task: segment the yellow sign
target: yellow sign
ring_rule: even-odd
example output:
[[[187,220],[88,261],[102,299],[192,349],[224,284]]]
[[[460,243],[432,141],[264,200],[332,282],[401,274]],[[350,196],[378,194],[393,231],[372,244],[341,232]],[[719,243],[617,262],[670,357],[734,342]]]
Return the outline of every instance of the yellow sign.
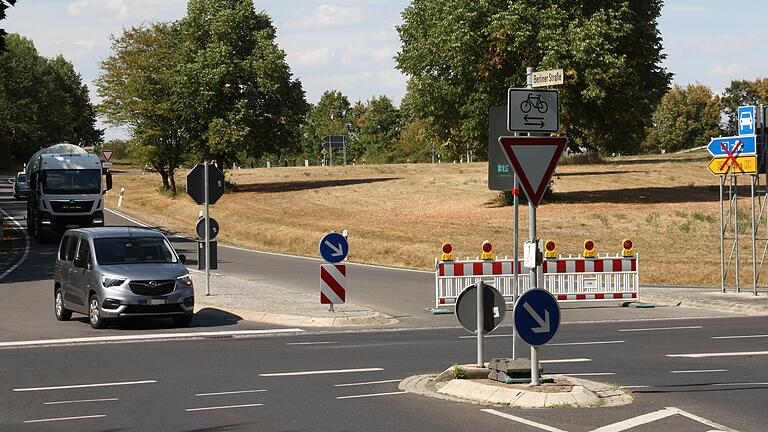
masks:
[[[754,154],[753,156],[741,156],[735,158],[735,164],[733,158],[724,157],[718,158],[713,158],[708,165],[709,170],[716,175],[723,175],[731,173],[736,174],[753,174],[757,172],[757,158]]]

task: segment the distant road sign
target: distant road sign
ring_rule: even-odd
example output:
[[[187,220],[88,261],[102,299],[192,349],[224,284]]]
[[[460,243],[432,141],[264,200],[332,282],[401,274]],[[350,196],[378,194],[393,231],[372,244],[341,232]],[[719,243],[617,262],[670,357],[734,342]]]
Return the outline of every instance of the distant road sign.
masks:
[[[559,98],[556,90],[538,90],[511,88],[508,91],[508,130],[526,132],[556,132],[560,129],[559,108]]]
[[[552,70],[536,72],[533,72],[533,87],[543,87],[555,85],[562,85],[564,82],[564,73],[563,69],[555,69],[557,70]]]
[[[345,294],[347,281],[346,274],[346,264],[321,264],[321,290],[320,294],[321,304],[341,304],[345,303]]]
[[[753,155],[756,154],[756,135],[745,135],[741,136],[723,137],[713,138],[707,148],[711,155],[717,157],[723,156],[730,157]]]
[[[324,260],[333,264],[341,262],[346,258],[349,252],[349,247],[347,239],[343,235],[333,232],[325,235],[320,242],[320,253]]]
[[[515,304],[513,311],[514,325],[521,339],[527,343],[534,346],[543,345],[550,341],[554,336],[559,328],[560,320],[560,311],[558,303],[552,294],[545,290],[541,289],[531,289],[520,296]]]
[[[743,106],[738,108],[738,130],[739,135],[750,135],[755,134],[755,106]]]
[[[343,148],[346,144],[346,136],[340,135],[330,135],[324,137],[324,146],[332,148]]]
[[[484,308],[483,325],[485,333],[489,333],[496,329],[503,321],[506,310],[505,300],[499,291],[493,287],[483,283],[483,304]],[[477,331],[477,289],[476,285],[472,285],[463,290],[457,298],[455,311],[457,318],[462,326],[471,333]]]
[[[102,168],[105,169],[111,169],[113,166],[114,165],[110,162],[102,161]]]
[[[101,151],[101,159],[106,162],[108,162],[110,161],[112,156],[113,156],[114,151],[110,150],[105,150]]]
[[[535,206],[539,205],[560,157],[568,141],[567,137],[500,137],[499,141],[518,177],[518,181],[522,186],[530,202]]]
[[[209,237],[212,241],[216,237],[219,231],[219,226],[216,220],[210,217],[209,228]],[[198,222],[196,226],[196,232],[199,238],[205,238],[205,219],[201,218]]]
[[[711,160],[708,166],[709,170],[715,175],[736,174],[753,174],[757,172],[757,156],[753,155],[733,158],[726,157],[722,158],[715,158]]]
[[[187,174],[187,192],[195,201],[199,205],[205,204],[205,164],[198,164]],[[209,204],[214,204],[224,195],[225,189],[225,178],[223,172],[213,165],[209,163],[208,168]]]
[[[508,159],[498,141],[499,137],[508,135],[507,126],[507,106],[495,106],[489,109],[488,153],[488,188],[491,190],[510,191],[515,187],[514,182],[514,172]]]

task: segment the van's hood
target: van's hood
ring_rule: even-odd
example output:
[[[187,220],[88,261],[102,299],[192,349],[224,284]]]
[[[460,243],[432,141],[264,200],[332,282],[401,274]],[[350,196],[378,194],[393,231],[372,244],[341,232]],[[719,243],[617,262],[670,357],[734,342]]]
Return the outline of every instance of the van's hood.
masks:
[[[116,276],[133,280],[166,280],[173,279],[188,274],[187,268],[182,264],[130,264],[128,265],[100,265],[99,268],[102,274]]]

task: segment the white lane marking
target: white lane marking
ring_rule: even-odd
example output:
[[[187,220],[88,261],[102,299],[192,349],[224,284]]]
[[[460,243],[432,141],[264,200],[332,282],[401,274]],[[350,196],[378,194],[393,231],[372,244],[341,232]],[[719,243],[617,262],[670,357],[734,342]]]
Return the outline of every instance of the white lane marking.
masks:
[[[591,362],[592,360],[593,359],[585,358],[574,358],[572,359],[561,359],[541,360],[538,362],[543,363],[567,363],[586,362]]]
[[[393,379],[391,380],[370,381],[368,382],[351,383],[341,384],[335,384],[334,387],[340,387],[357,386],[366,385],[377,384],[388,383],[399,382],[402,380],[398,379]]]
[[[751,352],[733,352],[711,353],[704,353],[682,354],[669,354],[665,356],[669,357],[695,358],[718,357],[746,356],[768,355],[768,351],[753,351]]]
[[[211,410],[232,409],[237,408],[254,407],[263,406],[263,404],[242,404],[240,405],[216,406],[209,407],[193,408],[185,409],[186,412],[206,411]]]
[[[245,252],[300,259],[315,261],[325,261],[319,258],[310,257],[273,252],[262,251],[235,246],[220,244],[219,247],[242,251]],[[414,269],[392,267],[377,265],[347,262],[345,263],[353,266],[366,267],[388,270],[403,271],[408,272],[434,274],[434,271]],[[117,216],[125,219],[144,227],[148,227],[150,226],[136,219],[114,210],[105,208],[105,210]],[[180,239],[189,240],[191,239],[181,236],[175,235],[173,236]]]
[[[356,395],[336,397],[337,400],[350,399],[360,398],[375,397],[393,395],[398,395],[407,393],[407,391],[400,391],[396,392],[390,392],[382,393],[368,394]]]
[[[717,423],[685,411],[674,407],[667,407],[667,409],[674,410],[678,414],[708,426],[724,432],[738,432],[738,431]]]
[[[15,224],[18,230],[24,235],[25,243],[25,249],[21,259],[17,262],[10,268],[1,274],[0,275],[0,281],[4,278],[19,267],[27,258],[29,254],[30,248],[30,241],[29,237],[26,232],[18,221],[2,209],[0,207],[0,211]]]
[[[336,344],[339,342],[335,341],[318,341],[316,342],[298,342],[286,343],[285,345],[289,346],[298,345],[321,345],[332,344]]]
[[[491,414],[507,419],[543,430],[549,432],[565,432],[563,430],[519,417],[492,409],[483,409],[480,411]]]
[[[764,385],[768,385],[768,382],[736,382],[732,383],[715,383],[710,385],[717,386],[733,386],[752,385],[758,385],[762,386]]]
[[[102,418],[107,416],[105,415],[90,415],[86,416],[66,417],[52,418],[32,420],[27,420],[23,423],[31,423],[50,422],[59,421],[74,420],[85,419]]]
[[[583,342],[579,342],[557,343],[550,343],[546,345],[550,346],[569,346],[588,345],[611,344],[616,344],[626,342],[623,340],[616,340],[612,341],[601,341]]]
[[[671,370],[668,372],[676,374],[695,373],[709,373],[722,372],[726,372],[729,370],[725,369],[711,369],[707,370]]]
[[[73,385],[44,387],[26,388],[21,388],[13,389],[14,392],[45,391],[50,390],[72,389],[85,388],[105,387],[116,386],[135,385],[157,383],[157,380],[144,380],[140,381],[118,382],[89,384]]]
[[[596,372],[592,373],[563,373],[560,375],[573,376],[605,376],[614,375],[617,373],[603,372]]]
[[[515,335],[511,334],[497,334],[495,335],[486,335],[483,337],[488,338],[493,338],[508,337],[512,337]],[[473,335],[467,335],[465,336],[460,336],[457,338],[462,339],[476,339],[477,336]],[[550,345],[552,344],[547,344]]]
[[[644,388],[648,388],[651,386],[643,385],[629,385],[625,386],[620,386],[619,389],[629,389]]]
[[[383,371],[383,368],[359,368],[357,369],[349,369],[327,370],[317,370],[309,371],[293,372],[273,373],[259,374],[259,376],[264,377],[272,377],[295,376],[313,375],[347,373],[365,372]]]
[[[46,402],[42,405],[56,405],[63,404],[84,403],[99,402],[114,401],[118,401],[118,398],[105,398],[101,399],[96,399],[76,400],[62,401]]]
[[[674,407],[665,407],[664,409],[642,415],[595,429],[591,432],[620,432],[640,426],[675,415],[680,415],[722,432],[737,432],[735,430]]]
[[[710,337],[713,339],[733,339],[754,338],[768,338],[768,335],[762,334],[760,335],[746,335],[730,336],[726,336]]]
[[[248,390],[232,391],[222,392],[206,393],[202,393],[196,394],[194,395],[200,397],[207,396],[213,396],[226,395],[239,394],[254,393],[263,392],[267,392],[267,390],[265,389],[259,389],[255,390]]]
[[[679,327],[661,327],[643,328],[621,329],[617,331],[622,332],[629,332],[650,331],[676,330],[695,329],[699,329],[703,326],[681,326]]]
[[[59,345],[85,343],[149,340],[166,339],[176,339],[227,336],[240,336],[283,333],[291,333],[304,332],[305,330],[298,328],[288,328],[284,329],[248,330],[229,331],[174,333],[168,333],[137,335],[109,336],[76,338],[54,339],[21,341],[5,342],[0,342],[0,348],[7,347],[36,346],[47,345]]]

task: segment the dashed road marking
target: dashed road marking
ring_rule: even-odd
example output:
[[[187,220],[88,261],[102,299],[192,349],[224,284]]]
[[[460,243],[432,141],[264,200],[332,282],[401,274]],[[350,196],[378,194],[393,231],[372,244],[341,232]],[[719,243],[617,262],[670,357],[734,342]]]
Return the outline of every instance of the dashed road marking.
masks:
[[[591,362],[592,360],[593,359],[585,358],[573,358],[571,359],[557,359],[541,360],[538,362],[543,363],[568,363],[587,362]]]
[[[80,416],[70,417],[48,418],[45,419],[27,420],[23,422],[27,424],[33,423],[50,422],[74,420],[87,419],[102,418],[108,416],[101,414],[99,415],[94,415]]]
[[[336,397],[336,399],[340,400],[347,399],[363,398],[374,397],[394,395],[399,395],[407,393],[407,391],[399,391],[397,392],[392,392],[380,393],[368,394],[356,395]]]
[[[335,341],[317,341],[315,342],[297,342],[285,343],[285,345],[290,346],[294,346],[294,345],[298,346],[309,345],[321,345],[336,344],[339,342]]]
[[[229,395],[238,394],[245,394],[252,393],[267,392],[267,389],[258,389],[254,390],[250,390],[228,391],[224,392],[204,393],[200,393],[194,395],[198,397],[211,396]]]
[[[616,373],[608,372],[594,372],[590,373],[562,373],[562,375],[571,376],[607,376],[616,375]]]
[[[759,334],[761,335],[744,335],[726,336],[722,336],[710,337],[713,339],[735,339],[756,338],[768,338],[768,335],[764,334]]]
[[[710,353],[703,353],[681,354],[667,354],[666,357],[677,358],[697,358],[720,357],[747,356],[768,355],[768,351],[751,351],[749,352],[732,352]]]
[[[63,404],[86,403],[101,402],[114,401],[118,401],[118,398],[104,398],[100,399],[90,399],[78,400],[60,401],[46,402],[42,405],[56,405]]]
[[[341,384],[335,384],[334,387],[340,387],[357,386],[366,385],[379,384],[388,383],[399,382],[402,380],[398,379],[393,379],[391,380],[370,381],[368,382],[351,383]]]
[[[725,369],[706,369],[704,370],[671,370],[668,372],[675,374],[697,373],[709,373],[726,372],[729,370]]]
[[[580,342],[554,343],[547,344],[547,346],[569,346],[588,345],[611,344],[625,343],[625,340],[614,340],[612,341],[602,341]]]
[[[617,330],[620,332],[629,332],[652,331],[676,330],[697,329],[701,329],[703,326],[681,326],[677,327],[662,327],[640,328],[623,329]]]
[[[299,372],[289,372],[273,373],[259,374],[259,376],[264,377],[273,377],[296,376],[315,375],[332,374],[347,373],[368,372],[383,371],[383,368],[360,368],[356,369],[348,369],[326,370],[301,371]]]
[[[242,404],[240,405],[216,406],[209,407],[191,408],[185,409],[186,412],[206,411],[213,410],[232,409],[239,408],[254,407],[263,406],[263,404]]]
[[[157,383],[157,380],[142,380],[140,381],[117,382],[105,383],[85,384],[43,387],[25,388],[21,388],[13,389],[14,392],[46,391],[51,390],[73,389],[103,387],[117,386],[136,385]]]

